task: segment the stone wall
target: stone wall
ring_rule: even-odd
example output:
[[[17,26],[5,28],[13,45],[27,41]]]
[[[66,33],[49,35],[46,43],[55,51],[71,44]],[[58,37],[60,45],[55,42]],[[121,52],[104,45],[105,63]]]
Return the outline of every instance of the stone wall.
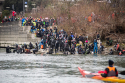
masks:
[[[41,39],[40,38],[36,38],[35,35],[36,34],[31,34],[30,31],[30,26],[23,26],[22,28],[21,23],[20,21],[16,21],[14,22],[4,23],[0,23],[0,46],[4,47],[8,46],[8,45],[12,47],[13,46],[16,44],[17,44],[21,45],[25,43],[28,44],[30,43],[28,42],[32,42],[34,45],[37,41],[38,43]]]

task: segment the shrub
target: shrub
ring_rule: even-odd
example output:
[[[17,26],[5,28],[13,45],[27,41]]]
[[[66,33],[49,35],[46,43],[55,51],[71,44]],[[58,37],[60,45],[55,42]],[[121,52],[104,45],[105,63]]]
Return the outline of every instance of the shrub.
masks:
[[[10,11],[9,10],[6,10],[2,11],[2,20],[6,15],[8,17],[10,15]]]

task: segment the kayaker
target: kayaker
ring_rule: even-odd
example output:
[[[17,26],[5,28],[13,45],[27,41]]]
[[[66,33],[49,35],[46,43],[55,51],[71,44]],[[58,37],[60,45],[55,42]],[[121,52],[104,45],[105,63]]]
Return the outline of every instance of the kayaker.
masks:
[[[118,72],[116,68],[114,66],[114,62],[111,60],[108,61],[109,65],[105,70],[103,75],[102,73],[101,76],[104,77],[110,77],[114,76],[118,77]]]

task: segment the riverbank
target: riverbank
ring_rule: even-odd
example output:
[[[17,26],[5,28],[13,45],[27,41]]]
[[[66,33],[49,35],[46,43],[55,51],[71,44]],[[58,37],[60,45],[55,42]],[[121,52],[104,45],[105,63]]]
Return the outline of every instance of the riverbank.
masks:
[[[66,40],[70,41],[69,40],[70,39],[67,38],[71,36],[67,34],[67,32],[62,29],[60,30],[57,29],[59,28],[55,25],[41,28],[40,31],[38,28],[35,32],[31,33],[30,30],[31,32],[31,26],[21,26],[21,21],[16,21],[18,22],[14,22],[1,24],[0,33],[1,31],[0,40],[0,45],[1,47],[5,47],[10,46],[11,49],[16,49],[15,45],[18,44],[19,47],[22,47],[25,43],[28,47],[30,42],[32,42],[33,46],[34,47],[35,47],[35,43],[36,43],[40,46],[37,47],[39,48],[38,52],[35,53],[38,54],[49,54],[47,53],[54,54],[65,54],[64,51],[57,51],[59,52],[55,53],[55,47],[57,46],[53,46],[53,48],[51,45],[53,41],[54,40],[54,43],[52,44],[56,45],[56,42],[59,42],[60,45],[58,45],[58,50],[60,50],[63,46],[63,49],[65,49],[64,46]],[[100,50],[100,45],[101,43],[104,47],[102,52],[97,54],[107,55],[109,54],[111,49],[114,51],[114,54],[118,54],[116,50],[115,52],[114,46],[116,42],[117,41],[113,41],[112,46],[108,46],[106,43],[106,41],[101,42],[101,40],[98,47],[98,50]],[[85,39],[81,40],[83,42],[87,39],[88,43],[87,44],[87,48],[83,45],[85,44],[81,44],[82,45],[83,52],[84,51],[88,48],[89,48],[89,53],[80,53],[83,54],[93,54],[93,47],[90,51],[90,47],[88,46],[92,46],[93,42],[92,42],[91,38],[85,36],[81,36],[81,37]],[[44,45],[39,43],[44,41],[42,41],[42,35],[41,37],[42,30],[44,30],[43,33],[46,34],[47,37],[46,40],[45,46],[47,47],[44,49],[42,48],[41,50],[41,45]],[[80,43],[78,42],[76,42],[80,40],[80,36],[76,35],[77,34],[72,33],[72,34],[75,39],[75,44],[72,44],[71,46],[76,45],[80,45]],[[79,54],[78,46],[76,46],[74,53],[75,55]],[[60,42],[60,40],[57,39],[62,38],[64,39],[60,39],[64,41],[63,42]],[[49,31],[47,35],[45,32],[47,28],[48,32]],[[33,48],[32,50],[29,51],[33,53]],[[69,51],[68,54],[71,54],[71,51]],[[58,35],[58,37],[55,36],[57,36],[57,35],[53,35],[55,34],[59,34]],[[66,39],[63,35],[67,36],[67,37]],[[49,40],[48,41],[49,36],[51,39]],[[50,53],[51,50],[50,49],[54,50]],[[71,41],[74,41],[73,38]],[[62,43],[64,45],[62,46],[61,45]],[[59,36],[61,36],[63,37],[59,37]],[[51,40],[52,38],[53,40]],[[50,45],[49,43],[50,41]],[[122,46],[124,46],[123,44]],[[56,30],[56,33],[55,32]]]

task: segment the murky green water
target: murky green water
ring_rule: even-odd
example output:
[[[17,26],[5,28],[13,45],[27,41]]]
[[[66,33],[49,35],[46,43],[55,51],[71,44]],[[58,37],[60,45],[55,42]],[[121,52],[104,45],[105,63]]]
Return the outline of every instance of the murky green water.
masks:
[[[115,66],[118,70],[119,72],[125,70],[125,59],[124,57],[108,56],[100,56],[86,55],[88,56],[82,55],[67,55],[69,56],[61,55],[43,55],[25,54],[18,54],[14,53],[8,54],[5,53],[5,50],[1,49],[0,50],[0,83],[105,83],[105,82],[97,80],[86,78],[82,77],[77,67],[80,67],[85,70],[93,72],[97,72],[99,70],[104,70],[108,65],[108,60],[111,59],[115,62]],[[125,78],[125,75],[119,75],[119,77]]]

